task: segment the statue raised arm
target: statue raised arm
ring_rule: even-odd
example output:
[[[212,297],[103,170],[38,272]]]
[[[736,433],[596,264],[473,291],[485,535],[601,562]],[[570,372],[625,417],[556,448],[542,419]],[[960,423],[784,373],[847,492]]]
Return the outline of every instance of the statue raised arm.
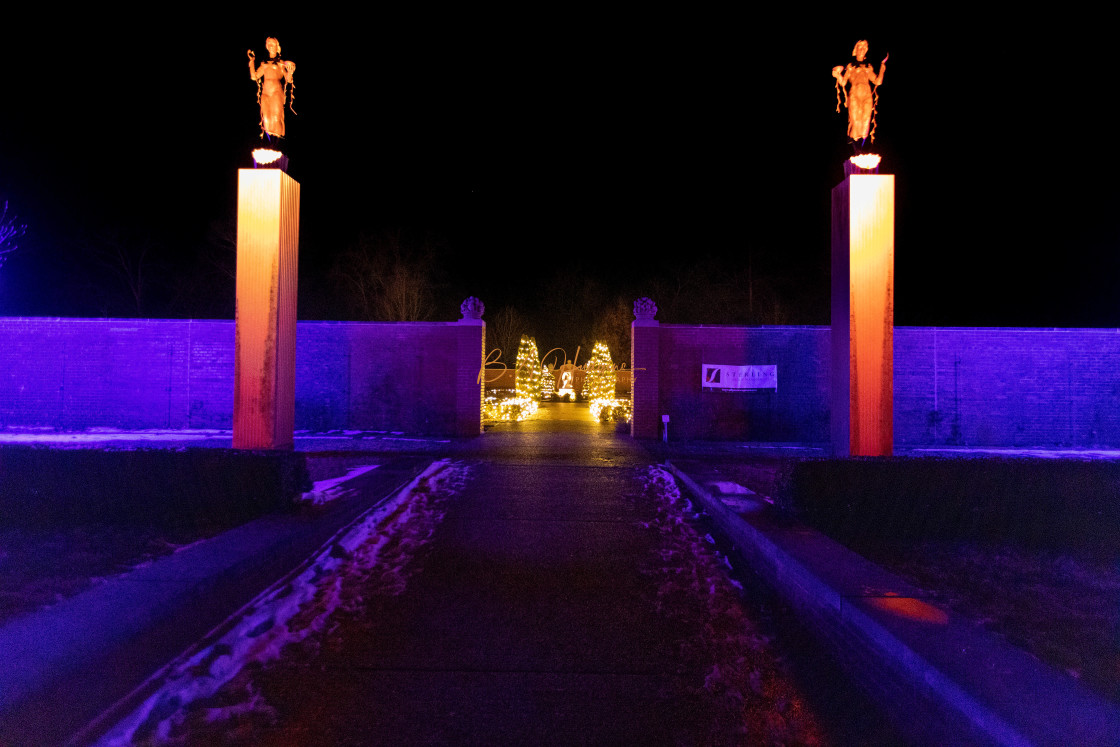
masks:
[[[860,150],[868,138],[873,144],[876,124],[875,117],[877,108],[878,88],[882,83],[888,54],[882,61],[877,76],[872,64],[865,60],[868,50],[867,40],[861,40],[856,43],[852,53],[856,60],[846,66],[837,66],[832,69],[832,74],[836,81],[837,95],[837,112],[840,112],[841,94],[843,92],[843,103],[849,111],[848,137]]]
[[[277,38],[269,37],[266,41],[266,48],[269,54],[269,59],[257,65],[253,50],[248,50],[248,63],[251,79],[257,82],[261,116],[260,123],[262,138],[271,137],[285,137],[285,121],[284,110],[286,101],[293,112],[292,103],[294,99],[294,76],[295,64],[280,57],[281,48]]]

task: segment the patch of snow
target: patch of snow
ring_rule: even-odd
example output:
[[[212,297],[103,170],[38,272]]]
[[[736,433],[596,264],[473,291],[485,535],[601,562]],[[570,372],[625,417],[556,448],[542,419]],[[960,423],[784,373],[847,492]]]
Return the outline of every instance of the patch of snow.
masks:
[[[434,462],[395,496],[365,513],[305,564],[295,577],[283,578],[234,615],[232,627],[219,639],[171,663],[157,677],[162,684],[144,703],[114,726],[97,745],[131,745],[134,741],[166,743],[175,725],[184,721],[189,704],[212,696],[251,662],[264,663],[278,658],[283,648],[325,628],[329,618],[342,603],[341,588],[344,574],[355,566],[372,569],[396,527],[411,518],[410,505],[418,488],[423,484],[428,492],[450,488],[460,483],[466,467],[445,459]]]
[[[87,443],[113,441],[134,441],[201,440],[232,437],[231,431],[209,430],[152,430],[126,431],[102,428],[82,432],[66,433],[25,430],[0,432],[0,443]]]
[[[204,429],[188,429],[180,430],[164,429],[124,430],[109,428],[92,428],[79,432],[61,432],[45,427],[0,430],[0,443],[23,444],[96,444],[110,442],[140,442],[232,440],[232,430]],[[301,430],[294,432],[294,441],[321,440],[372,440],[450,443],[450,439],[438,439],[407,437],[401,432],[393,432],[392,437],[388,436],[386,431],[366,431],[356,430],[317,432]]]
[[[911,453],[923,453],[953,455],[976,454],[984,454],[1002,456],[1026,456],[1057,459],[1066,458],[1097,460],[1111,460],[1120,459],[1120,450],[1098,449],[1038,449],[1016,448],[934,448],[912,448]]]
[[[720,493],[726,495],[755,495],[754,491],[734,482],[717,481],[708,483],[715,488]]]
[[[208,541],[213,538],[204,538],[183,544],[174,546],[173,555]]]
[[[351,468],[344,476],[318,481],[314,483],[311,491],[302,494],[300,500],[317,505],[322,504],[343,496],[350,494],[351,490],[341,487],[344,483],[360,475],[376,469],[378,465],[362,465]]]

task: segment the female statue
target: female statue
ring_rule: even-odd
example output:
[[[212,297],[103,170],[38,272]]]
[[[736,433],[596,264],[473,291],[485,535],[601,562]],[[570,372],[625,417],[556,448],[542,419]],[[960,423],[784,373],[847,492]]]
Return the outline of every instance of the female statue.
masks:
[[[837,66],[832,69],[832,75],[836,79],[837,95],[837,113],[840,109],[840,91],[844,92],[844,102],[849,114],[848,135],[851,141],[857,141],[860,147],[867,138],[874,143],[875,121],[875,114],[877,106],[877,87],[882,84],[885,67],[889,54],[882,60],[878,74],[875,74],[873,65],[865,60],[868,50],[867,40],[861,40],[856,43],[852,53],[856,60],[845,67]]]
[[[255,55],[252,49],[248,51],[250,78],[258,83],[258,102],[260,106],[262,138],[268,136],[284,137],[285,133],[284,107],[290,89],[294,90],[294,77],[295,63],[283,60],[279,56],[281,48],[277,38],[269,37],[266,41],[266,48],[269,54],[269,59],[255,67]]]

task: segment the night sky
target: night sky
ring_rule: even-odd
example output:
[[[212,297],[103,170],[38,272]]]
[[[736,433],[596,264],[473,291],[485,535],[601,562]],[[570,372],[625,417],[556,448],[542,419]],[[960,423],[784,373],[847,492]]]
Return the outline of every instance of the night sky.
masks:
[[[582,13],[559,5],[546,11],[403,18],[385,11],[327,18],[308,7],[271,19],[189,10],[172,26],[138,18],[145,32],[105,23],[103,17],[6,27],[0,57],[5,75],[0,133],[0,195],[29,227],[21,249],[0,270],[0,315],[65,315],[84,311],[75,257],[90,236],[115,231],[148,237],[164,266],[187,273],[212,224],[235,215],[237,169],[248,165],[259,117],[244,51],[252,46],[263,59],[265,36],[277,36],[296,68],[295,116],[287,115],[292,176],[301,182],[301,282],[323,290],[331,263],[363,232],[403,231],[435,246],[447,280],[447,309],[436,318],[455,319],[462,296],[477,295],[491,308],[556,304],[554,277],[573,269],[630,298],[705,257],[734,272],[750,257],[820,300],[805,322],[828,323],[829,190],[842,179],[847,114],[837,114],[831,67],[848,62],[854,41],[867,37],[875,64],[890,52],[877,121],[884,171],[897,174],[896,324],[1120,327],[1120,224],[1112,75],[1111,42],[1091,19],[1015,18],[1014,23],[943,16],[916,25],[876,21],[820,23],[803,32],[804,16],[738,18],[691,11],[678,15]],[[232,298],[228,282],[213,293]]]

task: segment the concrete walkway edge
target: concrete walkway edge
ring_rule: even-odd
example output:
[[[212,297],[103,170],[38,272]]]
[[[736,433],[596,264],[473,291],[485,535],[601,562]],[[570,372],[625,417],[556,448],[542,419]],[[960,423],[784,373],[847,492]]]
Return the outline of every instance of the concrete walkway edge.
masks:
[[[121,719],[160,687],[168,673],[181,663],[220,639],[240,621],[243,616],[263,598],[292,581],[302,573],[324,553],[369,515],[403,491],[413,486],[432,469],[434,462],[402,482],[341,527],[315,550],[289,571],[269,585],[207,633],[161,667],[127,695],[116,702],[69,740],[68,744],[82,744],[96,740]]]
[[[890,712],[905,713],[898,726],[922,742],[949,739],[1005,745],[1061,744],[1120,744],[1120,709],[1066,676],[983,630],[973,630],[957,618],[942,636],[937,631],[908,636],[906,626],[892,625],[890,629],[858,606],[858,602],[821,577],[825,569],[814,567],[812,552],[796,558],[765,522],[745,519],[669,461],[664,464],[693,495],[759,575],[793,606],[810,629],[825,639],[861,684],[885,703]],[[797,529],[799,535],[809,535],[816,548],[830,544],[827,553],[817,555],[832,563],[849,555],[853,566],[868,565],[863,558],[811,530]],[[992,702],[991,693],[1003,694],[1015,688],[1014,702]],[[1013,671],[1014,682],[984,683]],[[947,671],[964,672],[978,677],[954,678]],[[988,665],[984,657],[990,654],[996,665]],[[886,573],[876,567],[877,576]]]
[[[402,490],[432,463],[430,456],[399,458],[352,479],[350,494],[339,498],[314,515],[268,514],[98,584],[53,606],[14,619],[0,626],[0,647],[6,666],[0,670],[0,744],[86,743],[105,721],[149,689],[173,659],[220,631],[243,612],[261,590],[302,567],[350,527]],[[83,684],[101,678],[98,688]]]

